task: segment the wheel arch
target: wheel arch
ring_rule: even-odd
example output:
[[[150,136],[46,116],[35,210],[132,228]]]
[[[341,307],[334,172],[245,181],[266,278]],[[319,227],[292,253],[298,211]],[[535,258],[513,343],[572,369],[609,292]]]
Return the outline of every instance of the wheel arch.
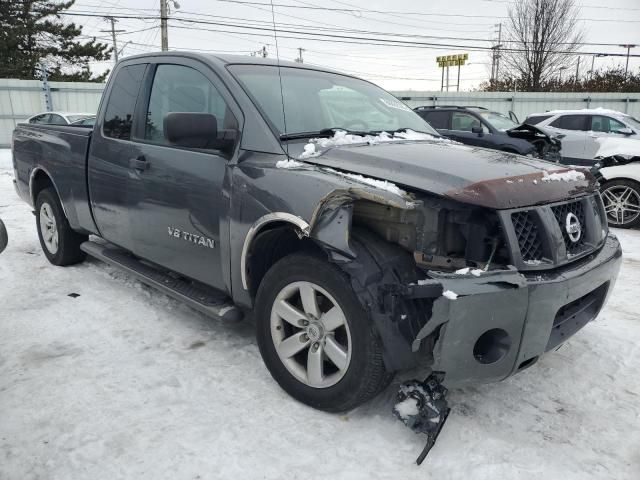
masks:
[[[46,188],[53,187],[54,190],[62,207],[63,213],[68,219],[67,212],[61,198],[60,193],[52,177],[47,170],[40,166],[36,166],[31,172],[29,182],[29,194],[32,205],[35,209],[38,194]]]

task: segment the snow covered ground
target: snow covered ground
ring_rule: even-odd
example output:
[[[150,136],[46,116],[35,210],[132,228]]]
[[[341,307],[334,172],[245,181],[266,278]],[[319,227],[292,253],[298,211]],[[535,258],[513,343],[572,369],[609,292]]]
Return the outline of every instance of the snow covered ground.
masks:
[[[436,446],[420,468],[413,464],[425,441],[392,417],[391,410],[399,379],[376,400],[343,416],[321,413],[291,400],[271,379],[260,358],[251,322],[223,326],[144,286],[115,269],[93,260],[68,268],[52,267],[41,253],[30,208],[19,200],[12,187],[12,172],[7,152],[0,151],[0,215],[9,230],[9,247],[0,257],[0,480],[57,479],[311,479],[315,478],[472,479],[636,479],[640,477],[640,322],[638,304],[640,288],[640,231],[618,231],[625,253],[623,269],[610,303],[600,317],[556,352],[548,355],[533,367],[501,383],[451,391],[452,413]],[[414,371],[404,378],[423,374]]]

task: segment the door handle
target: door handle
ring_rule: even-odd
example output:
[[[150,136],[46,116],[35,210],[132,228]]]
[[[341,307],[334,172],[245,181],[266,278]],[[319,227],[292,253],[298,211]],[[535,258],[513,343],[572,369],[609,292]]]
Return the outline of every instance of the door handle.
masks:
[[[144,156],[138,156],[140,157],[130,159],[129,162],[129,167],[136,170],[141,171],[148,170],[150,165]]]

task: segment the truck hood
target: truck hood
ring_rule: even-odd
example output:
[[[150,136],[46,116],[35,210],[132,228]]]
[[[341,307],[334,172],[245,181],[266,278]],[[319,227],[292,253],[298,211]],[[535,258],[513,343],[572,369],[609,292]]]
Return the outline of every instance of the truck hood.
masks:
[[[450,143],[422,141],[418,142],[407,141],[378,144],[362,144],[331,147],[310,158],[304,158],[305,162],[388,181],[399,185],[449,198],[458,201],[494,209],[515,208],[557,201],[595,190],[597,180],[589,173],[574,175],[566,168],[560,168],[555,164],[503,152]]]

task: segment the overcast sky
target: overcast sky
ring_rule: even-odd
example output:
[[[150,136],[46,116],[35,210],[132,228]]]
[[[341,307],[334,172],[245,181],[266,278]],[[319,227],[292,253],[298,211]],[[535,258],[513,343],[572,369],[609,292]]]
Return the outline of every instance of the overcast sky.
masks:
[[[439,44],[490,46],[489,40],[497,38],[498,23],[506,21],[510,0],[458,0],[438,3],[403,0],[274,0],[276,21],[280,29],[324,33],[326,28],[424,36],[408,40]],[[467,90],[476,87],[490,76],[490,58],[488,52],[454,47],[421,46],[417,48],[371,45],[368,40],[351,39],[352,44],[306,39],[283,38],[287,36],[302,36],[295,33],[281,33],[278,39],[280,59],[292,60],[297,57],[299,47],[305,49],[303,56],[305,63],[326,66],[360,76],[391,90],[440,90],[440,71],[436,63],[436,56],[469,52],[469,65],[461,68],[461,89]],[[169,48],[174,49],[246,54],[266,46],[270,57],[277,56],[273,33],[259,28],[269,28],[273,19],[269,0],[247,0],[261,5],[251,5],[215,0],[179,0],[180,9],[171,8],[169,27]],[[606,4],[597,0],[577,0],[581,6],[579,27],[585,30],[585,43],[640,44],[640,2],[636,0],[607,0]],[[118,34],[117,40],[123,56],[160,50],[159,18],[120,18],[115,28],[127,31]],[[78,0],[72,10],[77,13],[123,16],[159,17],[159,0]],[[100,17],[71,17],[73,21],[82,25],[84,34],[98,37],[111,44],[110,34],[100,31],[109,28],[109,23]],[[595,58],[595,68],[625,63],[622,57]],[[622,48],[615,46],[583,46],[584,52],[623,52]],[[335,31],[327,33],[355,37],[372,37],[371,33]],[[591,67],[592,55],[581,57],[583,75]],[[91,67],[98,72],[108,68],[111,62],[96,62]],[[180,18],[212,22],[206,25],[183,22]],[[630,68],[640,68],[640,59],[631,59]],[[455,70],[451,69],[451,83],[455,85]],[[308,8],[286,8],[282,4]],[[394,13],[376,13],[371,10],[385,11]],[[640,48],[631,51],[640,55]],[[253,26],[248,29],[237,26]],[[402,37],[387,37],[398,40]]]

